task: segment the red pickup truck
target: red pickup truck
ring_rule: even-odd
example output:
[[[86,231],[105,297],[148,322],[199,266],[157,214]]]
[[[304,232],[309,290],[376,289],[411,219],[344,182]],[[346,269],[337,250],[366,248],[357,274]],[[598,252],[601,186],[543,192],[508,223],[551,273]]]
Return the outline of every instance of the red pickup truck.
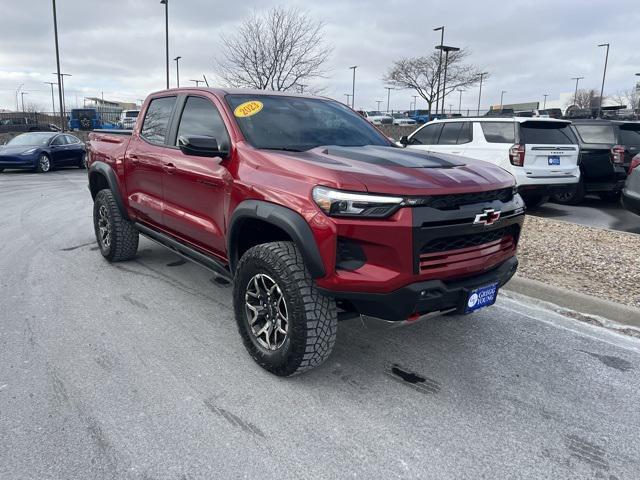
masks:
[[[410,323],[436,314],[468,313],[494,302],[499,288],[517,271],[516,249],[524,216],[524,204],[514,187],[514,177],[492,164],[444,154],[406,150],[397,146],[351,109],[334,100],[263,91],[186,88],[156,92],[146,99],[133,132],[93,132],[88,143],[89,188],[94,201],[95,232],[102,256],[112,262],[134,258],[140,233],[233,282],[233,303],[238,327],[247,350],[260,366],[278,375],[289,376],[317,367],[328,357],[334,345],[338,320],[360,315]]]

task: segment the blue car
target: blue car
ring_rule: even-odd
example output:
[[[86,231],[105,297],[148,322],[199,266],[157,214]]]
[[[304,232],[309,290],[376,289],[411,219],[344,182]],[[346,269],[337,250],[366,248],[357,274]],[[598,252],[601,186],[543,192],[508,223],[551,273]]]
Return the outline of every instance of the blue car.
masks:
[[[0,147],[0,173],[5,169],[30,169],[41,173],[45,173],[56,167],[69,166],[86,167],[86,154],[84,145],[79,138],[65,133],[51,132],[31,132],[16,136]]]

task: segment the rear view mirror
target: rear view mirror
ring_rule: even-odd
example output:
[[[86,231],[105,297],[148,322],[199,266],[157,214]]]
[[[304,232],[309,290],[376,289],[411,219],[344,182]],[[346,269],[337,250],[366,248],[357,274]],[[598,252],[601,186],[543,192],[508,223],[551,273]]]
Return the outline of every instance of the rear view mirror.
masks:
[[[409,139],[407,135],[405,135],[401,137],[399,141],[401,144],[405,146],[409,144]]]
[[[208,157],[218,157],[225,158],[228,154],[226,150],[221,150],[216,139],[208,136],[186,136],[181,135],[178,139],[178,146],[184,154],[189,155]]]

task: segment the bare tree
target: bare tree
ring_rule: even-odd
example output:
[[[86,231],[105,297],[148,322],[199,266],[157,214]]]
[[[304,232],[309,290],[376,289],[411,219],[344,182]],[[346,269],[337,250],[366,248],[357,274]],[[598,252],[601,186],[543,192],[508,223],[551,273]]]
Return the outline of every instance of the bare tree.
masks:
[[[599,93],[594,89],[579,89],[575,95],[575,99],[573,96],[568,102],[568,107],[573,106],[579,109],[587,109],[598,108],[599,104]],[[607,98],[604,96],[603,101]]]
[[[640,108],[640,91],[635,87],[631,87],[631,88],[619,91],[611,97],[614,102],[619,105],[634,110]]]
[[[415,90],[427,103],[430,114],[432,105],[441,99],[443,94],[447,95],[457,89],[473,86],[479,82],[480,69],[474,65],[465,64],[465,60],[471,53],[467,50],[462,49],[459,51],[450,53],[446,67],[446,89],[439,92],[437,87],[439,60],[439,53],[435,52],[427,56],[410,58],[404,58],[394,62],[382,80],[389,84],[401,88]]]
[[[232,35],[222,37],[222,56],[217,62],[220,77],[230,86],[283,91],[292,90],[297,91],[310,80],[323,76],[323,67],[329,57],[331,49],[326,45],[324,37],[324,22],[312,20],[296,8],[275,7],[263,13],[254,12]]]

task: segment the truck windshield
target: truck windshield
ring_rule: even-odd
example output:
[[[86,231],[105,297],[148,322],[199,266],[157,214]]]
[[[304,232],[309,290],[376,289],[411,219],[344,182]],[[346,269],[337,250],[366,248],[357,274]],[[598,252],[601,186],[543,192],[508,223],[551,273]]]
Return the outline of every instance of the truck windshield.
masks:
[[[257,148],[302,151],[325,145],[344,146],[363,146],[367,145],[390,146],[390,142],[379,132],[358,114],[341,104],[330,100],[281,96],[234,94],[225,97],[244,136],[251,145]]]

